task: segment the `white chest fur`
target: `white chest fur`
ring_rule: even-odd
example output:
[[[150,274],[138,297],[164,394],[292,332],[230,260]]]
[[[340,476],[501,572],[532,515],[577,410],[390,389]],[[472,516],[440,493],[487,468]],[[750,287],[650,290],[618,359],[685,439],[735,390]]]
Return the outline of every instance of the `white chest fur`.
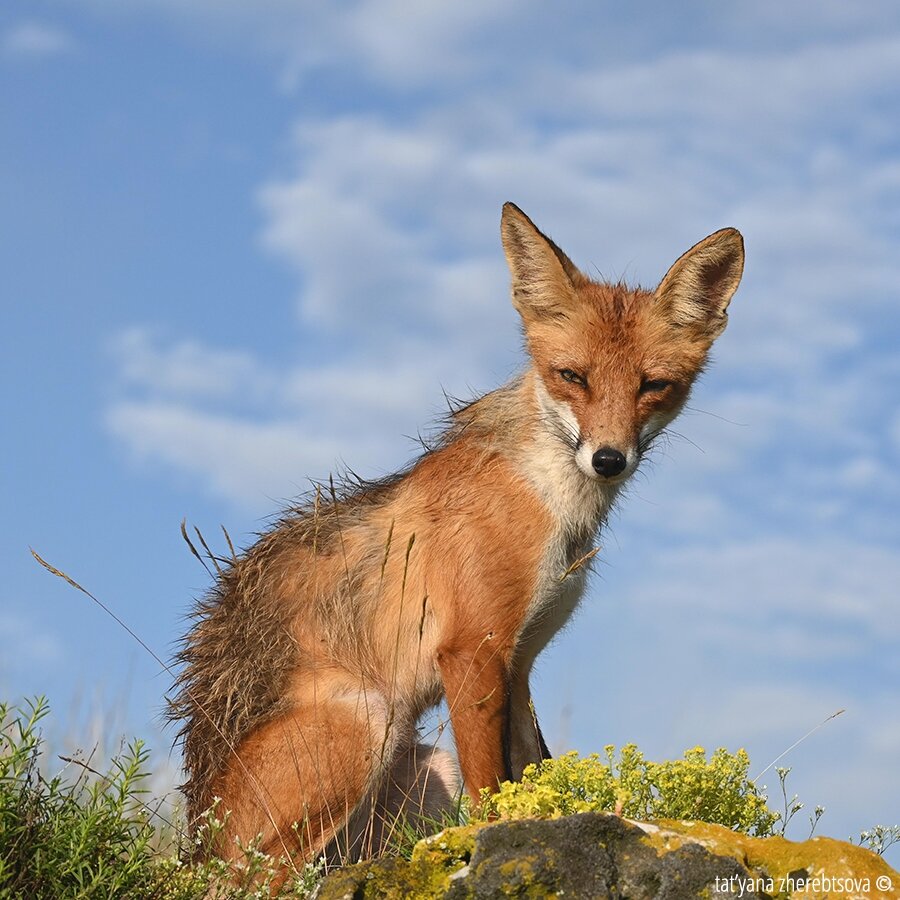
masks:
[[[584,591],[588,562],[578,565],[590,551],[599,528],[614,500],[618,489],[585,475],[577,465],[574,450],[561,439],[558,423],[551,420],[546,427],[536,429],[532,442],[522,452],[521,471],[538,492],[554,522],[554,528],[541,561],[535,588],[519,636],[517,663],[521,671],[529,668],[538,654],[571,617]],[[557,409],[538,379],[536,387],[538,406],[543,417],[565,416],[565,410]]]
[[[583,545],[585,552],[574,554],[565,550],[564,543],[561,539],[549,549],[542,563],[534,593],[530,600],[525,619],[519,634],[516,658],[519,671],[528,671],[537,656],[547,644],[568,622],[583,594],[586,582],[587,564],[569,571],[587,552],[587,545]]]

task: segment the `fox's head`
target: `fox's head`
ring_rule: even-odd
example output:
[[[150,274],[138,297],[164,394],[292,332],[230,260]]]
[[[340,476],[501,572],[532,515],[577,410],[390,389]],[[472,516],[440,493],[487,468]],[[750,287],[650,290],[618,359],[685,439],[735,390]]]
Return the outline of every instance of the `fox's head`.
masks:
[[[508,202],[503,209],[501,234],[512,277],[512,302],[521,316],[529,353],[532,358],[542,419],[571,450],[581,473],[605,483],[619,483],[632,474],[653,438],[679,414],[717,336],[725,329],[727,307],[741,279],[744,257],[742,236],[732,227],[715,232],[690,249],[675,262],[654,292],[629,288],[621,284],[598,283],[585,276],[556,244],[543,235],[519,208]]]

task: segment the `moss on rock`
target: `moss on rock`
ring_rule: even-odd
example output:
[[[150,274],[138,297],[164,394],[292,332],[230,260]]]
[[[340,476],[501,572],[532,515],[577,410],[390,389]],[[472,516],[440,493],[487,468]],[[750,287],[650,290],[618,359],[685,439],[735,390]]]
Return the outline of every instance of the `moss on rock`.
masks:
[[[365,900],[369,898],[446,898],[511,897],[624,898],[632,900],[684,900],[695,897],[769,900],[773,898],[900,898],[900,876],[873,852],[825,837],[797,843],[779,837],[753,838],[718,825],[684,821],[637,823],[606,814],[585,813],[548,820],[519,820],[452,828],[417,843],[410,860],[386,859],[353,865],[330,875],[321,885],[316,900]]]

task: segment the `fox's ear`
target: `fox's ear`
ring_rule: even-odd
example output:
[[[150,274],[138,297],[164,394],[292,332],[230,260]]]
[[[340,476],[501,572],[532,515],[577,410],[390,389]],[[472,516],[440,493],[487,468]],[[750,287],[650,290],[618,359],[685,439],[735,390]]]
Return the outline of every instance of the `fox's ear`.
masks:
[[[530,219],[514,204],[507,202],[503,207],[501,222],[501,236],[512,279],[512,297],[514,306],[526,322],[550,319],[564,319],[577,302],[575,288],[588,280],[556,244],[539,231]]]
[[[673,264],[656,291],[656,299],[674,325],[695,329],[700,337],[713,340],[723,331],[727,323],[727,307],[741,280],[744,261],[743,237],[736,229],[726,228],[713,233],[686,252]]]

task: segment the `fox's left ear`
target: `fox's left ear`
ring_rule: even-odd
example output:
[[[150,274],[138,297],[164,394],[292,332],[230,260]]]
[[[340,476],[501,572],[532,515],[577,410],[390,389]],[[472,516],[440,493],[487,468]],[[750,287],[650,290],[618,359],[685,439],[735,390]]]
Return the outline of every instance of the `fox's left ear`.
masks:
[[[736,229],[726,228],[713,233],[686,252],[673,264],[656,291],[656,299],[674,325],[694,329],[700,337],[712,341],[723,331],[727,323],[727,307],[741,280],[744,261],[743,237]]]

